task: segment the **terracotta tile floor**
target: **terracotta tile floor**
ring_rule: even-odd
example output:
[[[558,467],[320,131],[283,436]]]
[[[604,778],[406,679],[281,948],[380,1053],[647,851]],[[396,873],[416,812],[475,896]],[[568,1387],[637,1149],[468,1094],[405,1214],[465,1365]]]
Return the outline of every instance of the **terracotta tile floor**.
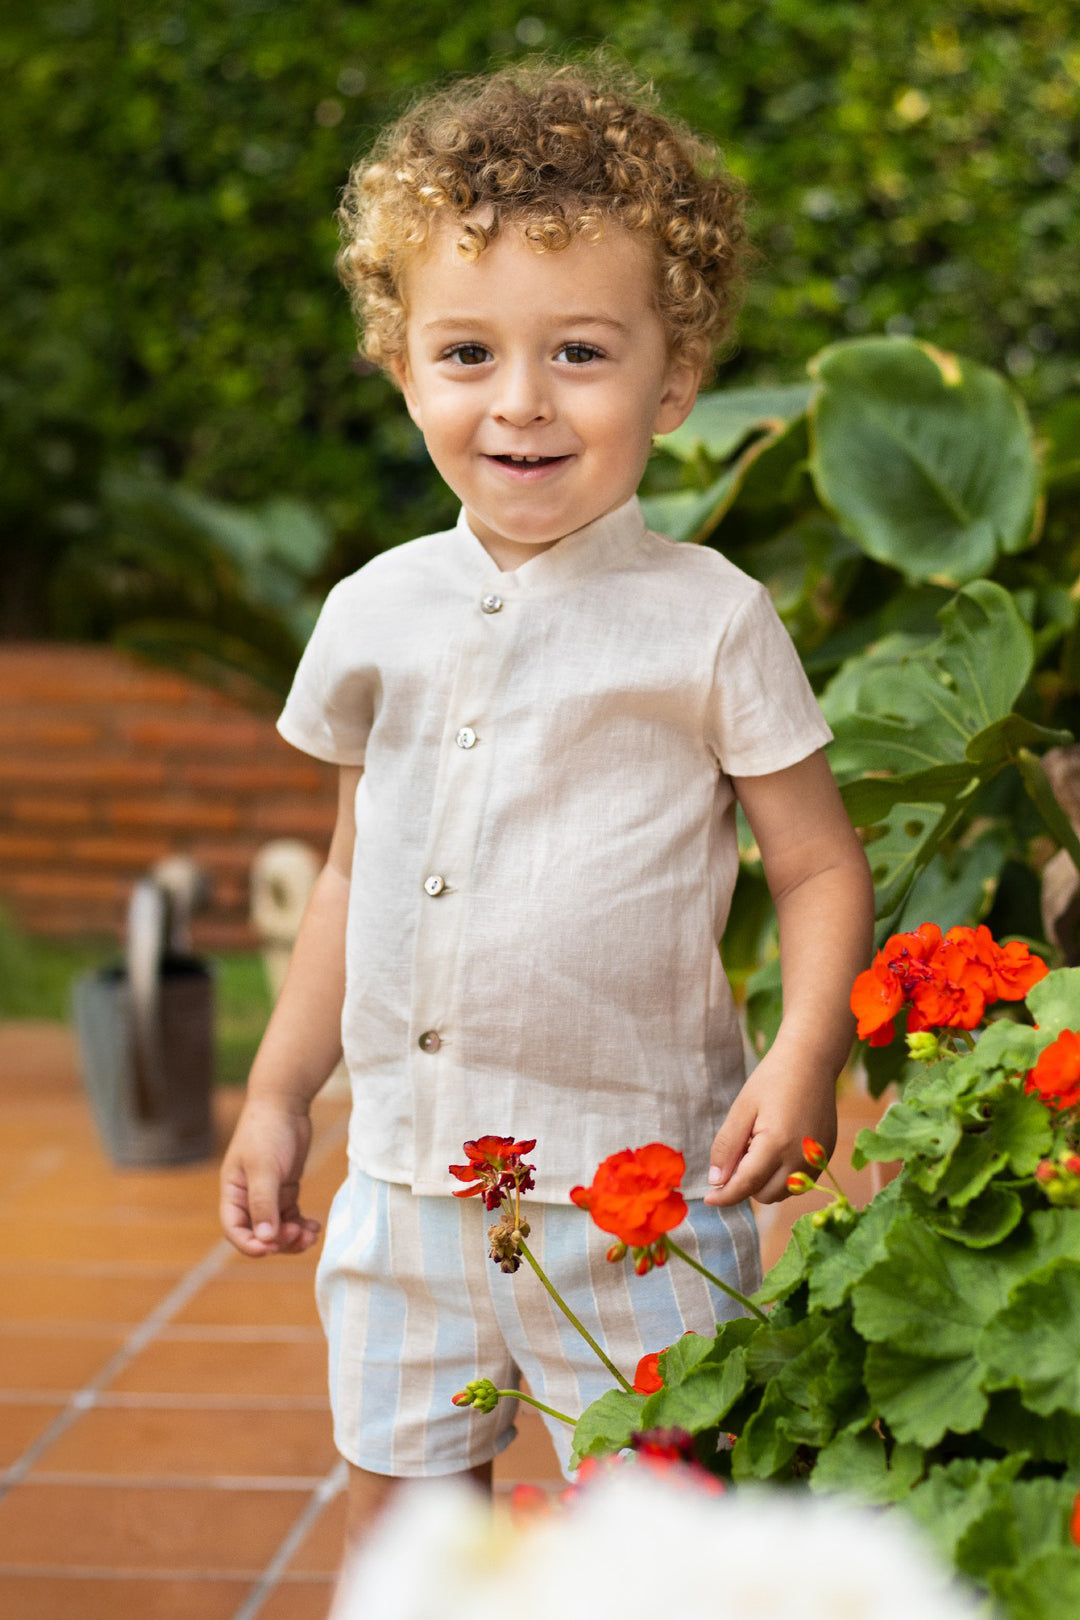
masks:
[[[167,1620],[325,1620],[343,1533],[343,1469],[333,1451],[325,1395],[323,1346],[312,1297],[313,1256],[246,1263],[220,1238],[216,1220],[216,1164],[147,1171],[117,1171],[102,1154],[78,1082],[71,1036],[59,1026],[6,1025],[0,1028],[0,1611],[3,1620],[112,1620],[117,1615]],[[339,1097],[319,1100],[308,1190],[313,1214],[324,1216],[344,1166],[345,1106]],[[496,1466],[500,1490],[521,1479],[554,1484],[559,1475],[538,1415],[523,1408],[518,1439]],[[766,1264],[779,1255],[799,1206],[792,1201],[760,1213]],[[846,1165],[855,1132],[881,1109],[852,1091],[845,1097],[837,1162]],[[224,1143],[240,1099],[234,1092],[217,1098],[219,1138]],[[860,1202],[874,1190],[869,1171],[845,1180]]]

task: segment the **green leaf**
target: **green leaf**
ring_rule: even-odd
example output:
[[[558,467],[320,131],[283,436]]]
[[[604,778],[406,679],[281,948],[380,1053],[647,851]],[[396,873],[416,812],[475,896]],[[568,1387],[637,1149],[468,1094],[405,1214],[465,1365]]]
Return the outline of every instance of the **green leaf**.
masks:
[[[985,1077],[987,1084],[995,1084],[1002,1078],[1024,1073],[1034,1064],[1040,1051],[1047,1042],[1044,1029],[1035,1030],[1029,1026],[1016,1023],[1011,1018],[999,1018],[982,1031],[972,1052],[964,1055],[955,1062],[953,1070],[957,1083],[966,1088],[978,1083]]]
[[[978,1369],[971,1357],[960,1356],[950,1359],[931,1358],[884,1344],[870,1344],[865,1361],[866,1387],[872,1402],[898,1440],[929,1448],[938,1444],[946,1433],[967,1434],[979,1427],[988,1402],[978,1383]]]
[[[1014,1190],[991,1184],[970,1202],[955,1208],[944,1206],[929,1208],[922,1215],[931,1230],[953,1241],[974,1249],[987,1249],[999,1245],[1013,1232],[1023,1218],[1024,1208],[1021,1199]]]
[[[1075,1620],[1080,1611],[1080,1551],[1074,1547],[1061,1547],[1025,1562],[1015,1569],[996,1571],[991,1580],[992,1588],[1006,1606],[1010,1620]]]
[[[1055,1412],[1051,1417],[1042,1417],[1025,1406],[1018,1390],[1013,1388],[993,1392],[980,1429],[981,1437],[988,1443],[1006,1452],[1028,1451],[1034,1459],[1066,1464],[1072,1472],[1080,1470],[1080,1419],[1064,1412]]]
[[[710,1356],[716,1361],[717,1338],[691,1332],[683,1335],[660,1355],[658,1367],[659,1374],[666,1386],[674,1386],[683,1380],[701,1361]],[[755,1318],[738,1318],[722,1327],[730,1327],[738,1324],[740,1331],[738,1335],[727,1336],[724,1352],[752,1335],[758,1325]]]
[[[749,1379],[746,1348],[736,1344],[718,1365],[706,1360],[686,1375],[679,1384],[666,1386],[648,1397],[635,1428],[680,1427],[693,1434],[718,1425],[741,1394]]]
[[[829,753],[835,769],[843,775],[867,769],[909,777],[948,765],[968,762],[967,747],[978,738],[977,751],[989,758],[996,752],[985,732],[1006,720],[1031,671],[1034,654],[1032,634],[1009,592],[989,580],[976,580],[957,593],[937,614],[942,630],[934,641],[900,651],[894,658],[878,658],[846,674],[843,711],[833,714],[832,682],[823,695],[823,706],[837,737]],[[941,778],[951,798],[955,773]]]
[[[772,1382],[766,1389],[764,1397],[740,1433],[732,1452],[732,1477],[737,1481],[786,1477],[790,1472],[790,1463],[797,1449],[797,1442],[790,1437],[784,1425],[790,1414],[789,1403],[776,1384]]]
[[[911,1212],[894,1224],[887,1238],[887,1258],[871,1269],[852,1291],[855,1326],[873,1344],[866,1360],[866,1386],[879,1412],[899,1439],[932,1447],[949,1431],[965,1434],[978,1426],[986,1407],[982,1366],[976,1355],[977,1338],[986,1324],[1006,1303],[1010,1287],[1032,1267],[1031,1240],[1013,1240],[996,1248],[992,1257],[941,1236]]]
[[[811,1309],[833,1310],[841,1305],[857,1282],[876,1264],[886,1256],[888,1234],[896,1221],[905,1217],[900,1200],[901,1182],[897,1180],[888,1184],[858,1216],[856,1223],[845,1231],[841,1240],[815,1264],[810,1272],[808,1300]]]
[[[892,1104],[875,1128],[865,1128],[858,1133],[851,1162],[857,1170],[869,1162],[910,1161],[918,1156],[946,1160],[961,1138],[961,1127],[951,1112],[941,1108],[931,1109],[905,1101]]]
[[[1065,1030],[1080,1030],[1080,966],[1053,971],[1033,987],[1026,998],[1028,1008],[1039,1027],[1038,1036],[1050,1038],[1040,1041],[1039,1049]]]
[[[820,1446],[828,1442],[838,1429],[871,1416],[866,1399],[863,1380],[864,1344],[845,1318],[825,1318],[826,1331],[817,1334],[801,1353],[788,1362],[777,1376],[776,1386],[789,1404],[789,1413],[783,1421],[784,1433],[801,1444]]]
[[[1048,1110],[1038,1097],[1024,1092],[1015,1083],[1003,1086],[1000,1092],[990,1100],[992,1111],[989,1134],[995,1146],[1005,1153],[1009,1167],[1016,1176],[1025,1176],[1032,1174],[1040,1160],[1049,1152],[1053,1141],[1053,1126]]]
[[[753,1303],[763,1306],[785,1298],[797,1288],[807,1275],[809,1258],[814,1250],[816,1233],[812,1223],[812,1211],[797,1219],[793,1225],[787,1246],[779,1259],[766,1275],[760,1287],[752,1297]]]
[[[977,1522],[992,1508],[996,1494],[1016,1477],[1026,1460],[1022,1454],[1002,1460],[962,1458],[932,1468],[924,1481],[915,1488],[907,1500],[907,1509],[945,1555],[954,1560],[959,1544]]]
[[[732,389],[700,395],[687,420],[677,429],[659,439],[658,446],[683,460],[693,460],[702,450],[714,461],[726,461],[754,432],[767,431],[775,433],[805,414],[813,388],[808,383],[774,387]]]
[[[571,1455],[571,1465],[575,1467],[584,1458],[591,1455],[602,1455],[619,1450],[629,1444],[631,1434],[642,1428],[642,1411],[647,1399],[639,1394],[614,1389],[606,1392],[586,1409],[576,1424]]]
[[[990,571],[1000,551],[1017,552],[1030,543],[1035,534],[1039,477],[1030,426],[1021,402],[1000,376],[978,365],[904,338],[864,338],[835,344],[817,355],[810,369],[821,385],[811,405],[812,473],[821,498],[871,557],[895,567],[909,579],[959,583]]]
[[[642,498],[641,505],[646,525],[652,530],[678,541],[694,542],[713,529],[727,507],[737,486],[739,470],[737,465],[725,472],[704,490],[683,489]]]
[[[886,1505],[903,1500],[922,1476],[925,1457],[920,1447],[911,1445],[896,1445],[888,1458],[882,1437],[872,1427],[856,1433],[842,1432],[821,1449],[808,1482],[812,1491],[848,1494],[874,1505]]]
[[[987,1508],[958,1539],[954,1553],[960,1570],[984,1582],[997,1570],[1010,1571],[1046,1553],[1061,1550],[1067,1543],[1068,1516],[1075,1488],[1067,1482],[1045,1476],[1022,1480],[994,1479],[991,1484],[991,1499]]]
[[[1018,1386],[1025,1402],[1035,1412],[1044,1416],[1062,1409],[1075,1416],[1080,1414],[1080,1357],[1076,1354],[1080,1338],[1080,1261],[1062,1257],[1026,1278],[1014,1289],[1009,1303],[985,1326],[978,1342],[978,1354],[989,1387]]]

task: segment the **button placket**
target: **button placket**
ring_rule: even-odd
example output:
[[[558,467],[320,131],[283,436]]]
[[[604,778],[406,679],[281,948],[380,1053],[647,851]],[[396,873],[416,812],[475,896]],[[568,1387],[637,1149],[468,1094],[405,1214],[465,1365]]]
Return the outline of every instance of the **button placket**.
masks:
[[[454,1070],[466,1058],[454,1036],[463,1001],[460,983],[460,949],[469,914],[469,891],[478,837],[482,826],[495,750],[475,747],[482,739],[475,724],[460,724],[460,717],[487,717],[498,712],[499,691],[504,690],[516,616],[505,613],[506,588],[484,592],[467,613],[450,690],[430,816],[415,939],[412,1014],[414,1064],[412,1078],[415,1143],[414,1174],[428,1180],[441,1177],[445,1160],[446,1111],[457,1112]],[[492,727],[486,718],[482,720],[485,738]],[[439,1068],[427,1061],[437,1054]]]

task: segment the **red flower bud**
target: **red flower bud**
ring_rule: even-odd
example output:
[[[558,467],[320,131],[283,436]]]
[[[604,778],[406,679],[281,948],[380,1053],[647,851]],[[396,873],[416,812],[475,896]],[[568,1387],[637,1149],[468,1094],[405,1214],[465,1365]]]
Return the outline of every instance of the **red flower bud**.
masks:
[[[810,1168],[818,1170],[825,1170],[827,1163],[827,1157],[823,1146],[813,1138],[809,1136],[805,1136],[802,1141],[802,1150],[804,1159]]]
[[[628,1247],[623,1241],[619,1240],[610,1247],[606,1252],[606,1259],[610,1262],[616,1263],[622,1261],[625,1257],[628,1251]]]
[[[1072,1505],[1070,1520],[1070,1535],[1073,1543],[1080,1547],[1080,1493],[1079,1491]]]
[[[1072,1175],[1080,1175],[1080,1154],[1073,1152],[1069,1152],[1064,1155],[1061,1161],[1062,1168],[1068,1173]]]
[[[472,1398],[470,1394],[467,1390],[463,1390],[456,1393],[451,1397],[452,1403],[456,1406],[467,1406],[471,1404]]]
[[[1049,1159],[1042,1159],[1036,1167],[1034,1174],[1036,1181],[1043,1185],[1047,1184],[1057,1177],[1057,1167]]]
[[[661,1240],[652,1246],[652,1254],[653,1262],[656,1267],[662,1267],[667,1263],[668,1255],[668,1251],[666,1246]]]
[[[650,1251],[644,1250],[637,1254],[634,1267],[635,1273],[639,1276],[644,1276],[653,1268],[653,1259]]]
[[[812,1189],[816,1185],[811,1177],[803,1172],[794,1172],[787,1177],[786,1186],[789,1193],[796,1195],[804,1193]]]

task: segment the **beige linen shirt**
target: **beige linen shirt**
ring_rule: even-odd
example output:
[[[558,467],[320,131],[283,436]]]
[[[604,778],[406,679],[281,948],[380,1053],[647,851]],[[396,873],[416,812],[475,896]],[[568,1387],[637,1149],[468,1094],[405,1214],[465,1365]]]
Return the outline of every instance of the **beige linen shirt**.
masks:
[[[716,552],[649,533],[636,498],[508,572],[501,572],[465,522],[383,553],[330,592],[278,724],[286,740],[322,760],[365,768],[356,793],[356,842],[349,903],[343,1045],[354,1091],[349,1155],[367,1173],[430,1194],[448,1194],[463,1141],[486,1133],[536,1138],[537,1198],[562,1203],[608,1153],[661,1139],[687,1156],[686,1194],[704,1193],[712,1140],[744,1078],[741,1033],[717,949],[738,868],[732,776],[772,773],[809,755],[831,736],[766,590]]]

